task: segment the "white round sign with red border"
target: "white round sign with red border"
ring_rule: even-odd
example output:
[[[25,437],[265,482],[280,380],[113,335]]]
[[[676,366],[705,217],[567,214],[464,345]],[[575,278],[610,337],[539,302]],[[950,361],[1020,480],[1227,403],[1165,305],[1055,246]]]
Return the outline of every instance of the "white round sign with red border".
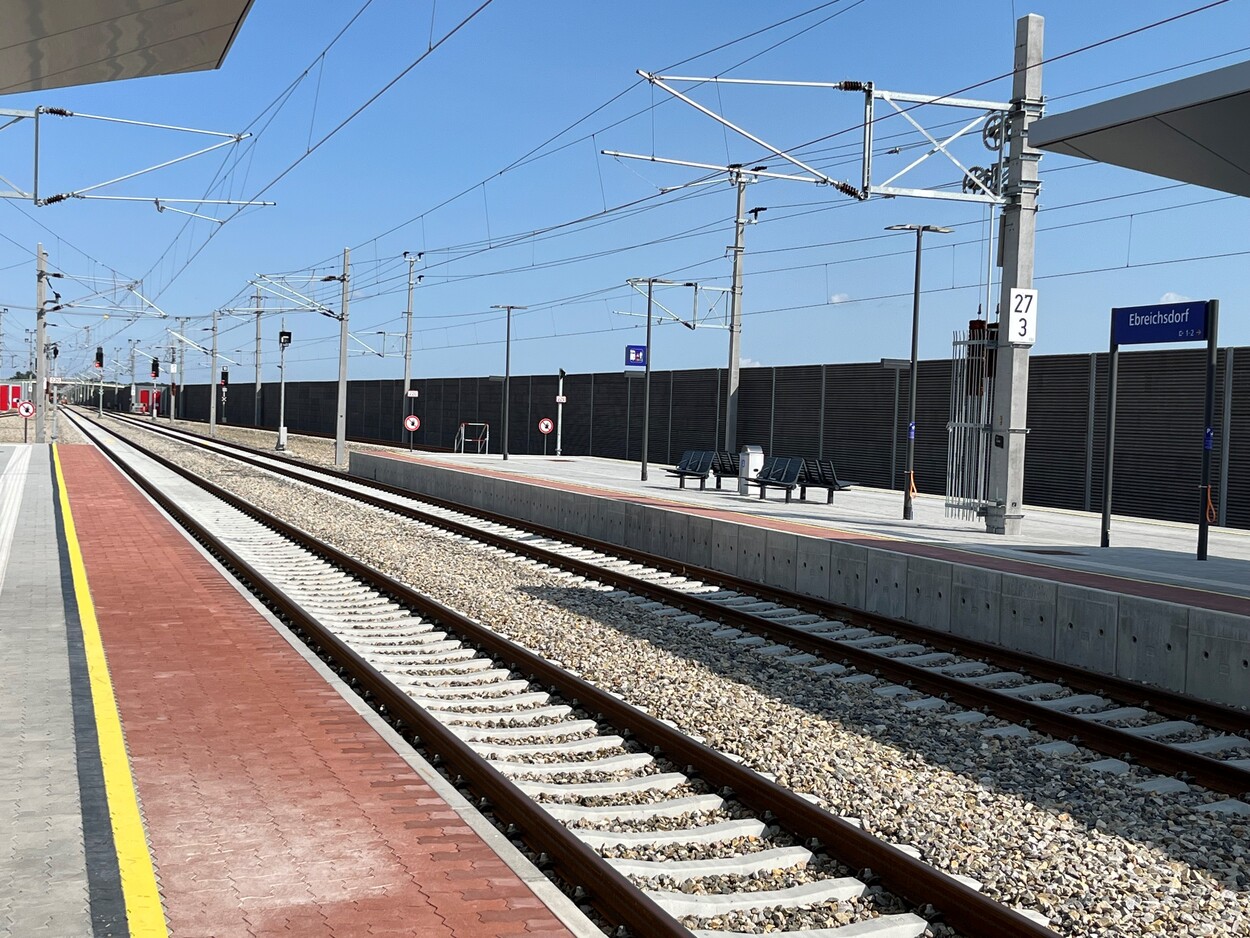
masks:
[[[542,418],[538,424],[538,428],[539,432],[545,435],[551,433],[554,428],[554,422],[549,418]]]
[[[36,407],[33,402],[27,401],[23,401],[18,404],[18,412],[21,417],[29,419],[34,416]]]
[[[404,418],[404,425],[405,429],[411,432],[415,432],[420,428],[421,424],[420,418],[415,415],[410,415]]]

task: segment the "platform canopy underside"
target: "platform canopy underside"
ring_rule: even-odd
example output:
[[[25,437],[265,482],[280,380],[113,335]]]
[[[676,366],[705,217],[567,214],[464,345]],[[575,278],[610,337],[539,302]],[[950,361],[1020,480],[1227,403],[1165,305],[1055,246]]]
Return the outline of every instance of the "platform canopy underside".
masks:
[[[27,0],[0,0],[0,19],[4,24],[4,35],[0,45],[0,95],[141,77],[208,70],[220,67],[251,6],[251,0]]]
[[[1030,127],[1030,144],[1041,149],[1110,164],[1238,195],[1250,195],[1250,62],[1244,62],[1036,121]]]

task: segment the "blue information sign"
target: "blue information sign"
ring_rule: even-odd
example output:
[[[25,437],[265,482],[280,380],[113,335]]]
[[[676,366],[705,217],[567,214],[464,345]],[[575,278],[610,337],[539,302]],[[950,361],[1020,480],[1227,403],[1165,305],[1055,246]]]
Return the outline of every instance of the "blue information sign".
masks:
[[[628,367],[646,367],[647,361],[647,347],[644,345],[627,345],[625,349],[625,365]]]
[[[1208,301],[1188,301],[1188,302],[1124,308],[1113,308],[1113,343],[1119,345],[1167,343],[1207,340]]]

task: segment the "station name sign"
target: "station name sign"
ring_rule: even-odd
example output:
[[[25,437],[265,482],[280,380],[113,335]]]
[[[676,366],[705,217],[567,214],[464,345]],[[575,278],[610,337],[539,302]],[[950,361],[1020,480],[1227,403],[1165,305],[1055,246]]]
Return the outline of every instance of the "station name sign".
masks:
[[[1208,331],[1208,301],[1188,301],[1179,303],[1113,309],[1113,328],[1112,343],[1117,345],[1169,343],[1207,340]]]

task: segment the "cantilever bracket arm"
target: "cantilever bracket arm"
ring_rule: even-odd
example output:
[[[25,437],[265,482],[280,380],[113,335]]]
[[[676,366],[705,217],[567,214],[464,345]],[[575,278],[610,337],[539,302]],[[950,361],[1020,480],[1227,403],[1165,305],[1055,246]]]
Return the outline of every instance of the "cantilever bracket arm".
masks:
[[[669,85],[662,77],[639,69],[637,74],[660,88],[731,130],[813,176],[809,181],[831,186],[846,195],[861,200],[867,198],[867,193],[845,181],[838,181],[737,125]]]
[[[133,294],[146,306],[151,307],[160,318],[168,318],[168,314],[154,303],[141,294],[137,288],[137,283],[128,284],[126,289]]]
[[[250,137],[248,133],[221,132],[180,126],[79,113],[60,107],[40,106],[31,111],[24,111],[0,108],[0,120],[7,118],[0,126],[0,131],[29,118],[33,123],[33,181],[29,192],[0,174],[0,180],[11,188],[0,192],[0,198],[27,200],[40,207],[56,204],[72,198],[156,202],[159,210],[163,210],[160,203],[183,202],[194,204],[271,205],[275,203],[254,201],[191,199],[154,199],[150,197],[134,197],[91,195],[97,190],[169,167],[223,147],[235,145]],[[189,153],[101,182],[44,197],[40,195],[41,149],[41,118],[48,117],[75,118],[219,138],[217,142]]]
[[[349,332],[348,337],[370,353],[381,357],[385,357],[384,352],[380,352],[373,348],[358,337],[355,333]]]
[[[281,280],[277,280],[263,274],[259,274],[251,283],[258,288],[288,303],[299,304],[296,309],[315,312],[337,320],[342,318],[340,314],[334,312],[319,302],[297,291]]]
[[[694,328],[694,324],[685,320],[667,307],[652,295],[650,302],[654,307],[658,307],[662,312],[667,314],[673,321],[678,322],[692,329]],[[637,281],[632,279],[627,281],[628,285],[636,292],[643,297],[647,297],[647,291],[643,289],[641,284],[646,281]],[[685,286],[685,283],[669,283],[665,282],[664,285],[677,286]]]

